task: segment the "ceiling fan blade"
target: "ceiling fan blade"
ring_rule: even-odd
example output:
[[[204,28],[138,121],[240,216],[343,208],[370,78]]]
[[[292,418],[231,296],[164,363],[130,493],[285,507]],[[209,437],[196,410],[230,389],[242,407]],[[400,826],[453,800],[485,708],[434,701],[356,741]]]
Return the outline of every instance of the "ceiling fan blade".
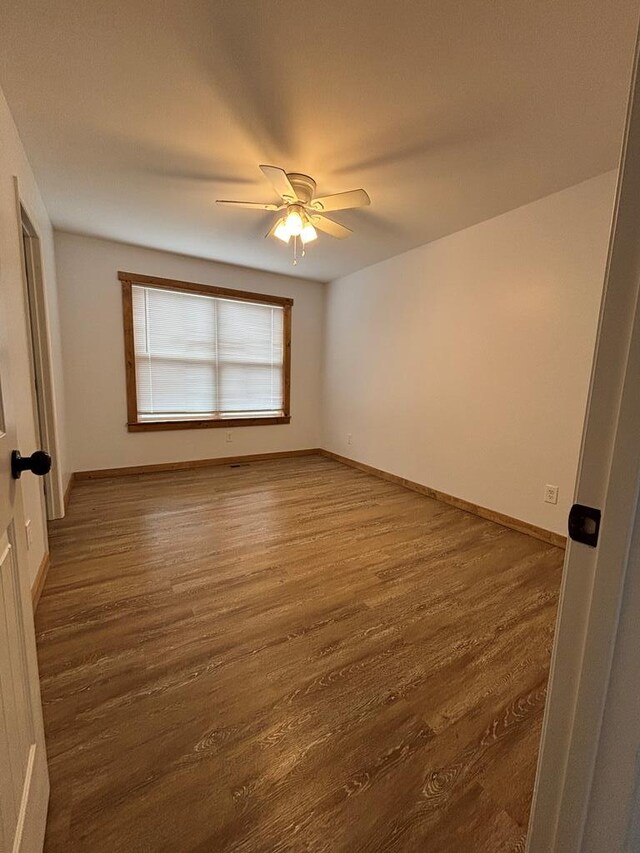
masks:
[[[272,185],[277,193],[287,202],[298,201],[297,195],[285,171],[277,167],[266,165],[260,165],[260,169]]]
[[[326,217],[314,213],[311,218],[314,226],[318,229],[336,238],[341,239],[347,238],[353,233],[352,230]]]
[[[340,210],[366,206],[370,204],[370,198],[364,189],[358,189],[357,190],[349,191],[314,199],[311,205],[313,208],[322,212]]]
[[[281,206],[270,203],[265,203],[238,201],[223,200],[218,200],[215,202],[219,205],[250,209],[273,211],[279,210]]]

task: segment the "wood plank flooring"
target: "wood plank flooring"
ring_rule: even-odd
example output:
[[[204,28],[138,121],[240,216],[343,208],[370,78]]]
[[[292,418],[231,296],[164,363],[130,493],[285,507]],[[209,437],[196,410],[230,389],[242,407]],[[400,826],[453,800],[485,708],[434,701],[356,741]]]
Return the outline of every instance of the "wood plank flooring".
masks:
[[[52,789],[46,844],[47,853],[191,852],[273,853],[277,851],[495,853],[523,851],[538,745],[563,555],[562,550],[319,456],[78,483],[66,518],[52,527],[50,570],[36,616],[38,646]]]

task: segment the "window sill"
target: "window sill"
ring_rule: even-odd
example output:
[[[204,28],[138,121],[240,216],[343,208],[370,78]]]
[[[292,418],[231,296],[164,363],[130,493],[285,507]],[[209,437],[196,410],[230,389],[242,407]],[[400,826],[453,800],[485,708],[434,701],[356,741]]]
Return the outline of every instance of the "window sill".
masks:
[[[138,432],[213,428],[230,428],[235,427],[286,424],[290,423],[290,415],[238,418],[221,418],[197,420],[172,420],[162,421],[128,422],[127,427],[129,432]]]

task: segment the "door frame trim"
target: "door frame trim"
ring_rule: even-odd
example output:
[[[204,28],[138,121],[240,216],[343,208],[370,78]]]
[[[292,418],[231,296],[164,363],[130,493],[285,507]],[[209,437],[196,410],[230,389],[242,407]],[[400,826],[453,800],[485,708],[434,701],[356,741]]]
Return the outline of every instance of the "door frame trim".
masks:
[[[40,437],[52,458],[51,471],[46,475],[48,487],[45,491],[46,516],[48,520],[64,517],[64,491],[62,487],[62,480],[55,399],[49,315],[42,257],[42,240],[33,224],[35,220],[29,209],[28,203],[21,197],[18,178],[13,176],[20,240],[20,256],[27,321],[32,327],[27,330],[31,343],[29,355],[32,370],[35,375],[37,400],[33,400],[36,431],[40,430]],[[22,244],[24,231],[28,234],[31,252],[31,275],[28,274]]]

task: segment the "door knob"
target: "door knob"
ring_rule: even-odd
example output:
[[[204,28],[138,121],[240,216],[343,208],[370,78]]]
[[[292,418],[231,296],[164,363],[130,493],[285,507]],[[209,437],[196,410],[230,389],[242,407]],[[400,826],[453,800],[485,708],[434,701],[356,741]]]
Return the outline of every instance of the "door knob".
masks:
[[[28,457],[22,457],[18,450],[13,450],[11,456],[11,474],[14,479],[19,479],[23,471],[30,471],[39,476],[44,476],[51,470],[51,456],[46,452],[42,450],[37,450]]]

